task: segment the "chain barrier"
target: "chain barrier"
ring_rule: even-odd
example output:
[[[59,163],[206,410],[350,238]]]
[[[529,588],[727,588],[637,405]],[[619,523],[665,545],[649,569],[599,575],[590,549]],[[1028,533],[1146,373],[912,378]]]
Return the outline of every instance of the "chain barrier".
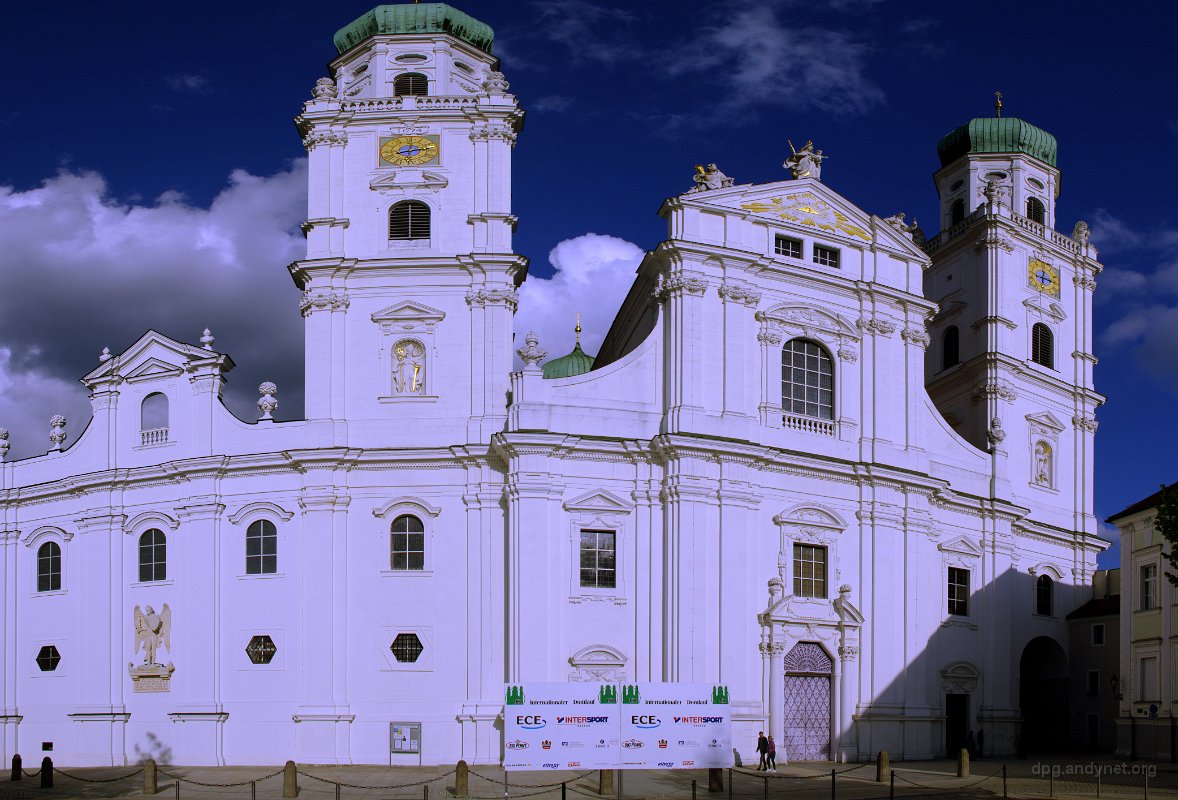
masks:
[[[87,783],[112,783],[132,778],[144,772],[143,768],[124,776],[104,779],[90,778],[86,778],[66,772],[54,766],[54,772],[71,779]]]
[[[595,770],[589,770],[581,774],[565,780],[552,783],[540,784],[508,783],[511,786],[517,786],[523,788],[552,788],[561,786],[562,784],[582,779],[592,774]],[[473,775],[485,781],[501,785],[503,784],[503,780],[486,777],[472,770],[468,770],[469,774]]]
[[[787,775],[759,770],[733,768],[734,773],[745,775],[756,779],[789,780],[808,780],[827,779],[831,778],[831,773],[827,772],[808,775]],[[865,767],[874,766],[873,762],[867,762],[836,771],[835,775],[841,775],[861,769]]]
[[[215,783],[198,781],[185,777],[166,772],[161,769],[157,769],[158,774],[173,779],[198,786],[218,788],[226,788],[244,786],[269,779],[283,773],[284,767],[263,777],[253,779],[240,782],[228,783]]]
[[[31,771],[23,769],[21,770],[25,777],[36,777],[40,774],[41,770]]]
[[[296,773],[301,776],[322,782],[349,788],[364,790],[383,790],[409,788],[433,783],[455,774],[455,768],[446,773],[421,781],[399,784],[371,786],[352,784],[320,777],[296,769]],[[274,774],[281,774],[281,770]]]
[[[894,772],[896,778],[909,784],[919,788],[942,791],[947,790],[958,791],[956,790],[971,788],[1001,775],[1001,769],[993,774],[986,776],[967,784],[951,786],[930,786],[913,781],[906,778],[898,772]],[[959,779],[954,776],[952,779]]]

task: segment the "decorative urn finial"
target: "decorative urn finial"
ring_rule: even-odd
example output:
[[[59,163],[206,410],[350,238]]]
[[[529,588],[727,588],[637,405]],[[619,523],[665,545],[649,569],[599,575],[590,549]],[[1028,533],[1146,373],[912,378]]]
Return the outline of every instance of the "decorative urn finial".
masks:
[[[110,360],[112,356],[108,347],[104,347],[99,357],[100,363],[104,363]]]
[[[212,350],[215,338],[212,334],[210,329],[206,327],[203,331],[202,337],[200,338],[200,342],[205,350]]]
[[[312,91],[313,97],[317,100],[328,100],[336,98],[338,91],[336,84],[330,77],[320,77],[317,81]]]
[[[525,366],[525,370],[532,370],[539,369],[539,364],[547,355],[547,351],[538,346],[538,335],[533,331],[529,331],[525,338],[526,347],[516,350],[520,357],[524,362]]]
[[[67,422],[66,417],[59,415],[55,415],[50,419],[51,430],[49,439],[53,445],[52,450],[61,450],[62,444],[67,440],[67,435],[65,428]]]
[[[0,461],[4,460],[10,448],[9,437],[9,431],[4,428],[0,428]]]
[[[270,381],[265,381],[259,385],[258,390],[261,396],[257,404],[260,414],[259,421],[266,420],[273,420],[272,414],[278,407],[278,402],[276,396],[278,390],[276,384]]]

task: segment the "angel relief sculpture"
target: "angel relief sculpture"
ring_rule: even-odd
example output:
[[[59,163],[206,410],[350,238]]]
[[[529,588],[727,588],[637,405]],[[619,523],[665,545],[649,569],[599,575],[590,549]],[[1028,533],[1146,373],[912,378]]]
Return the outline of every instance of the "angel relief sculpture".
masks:
[[[157,650],[161,644],[170,651],[171,614],[170,607],[165,603],[161,612],[157,614],[149,604],[146,608],[146,612],[141,611],[137,604],[134,609],[134,624],[135,630],[134,653],[137,654],[141,646],[146,654],[142,665],[160,665],[156,660]]]
[[[411,394],[424,394],[425,382],[425,349],[420,342],[410,339],[406,339],[397,342],[393,347],[393,383],[395,392],[400,395]]]

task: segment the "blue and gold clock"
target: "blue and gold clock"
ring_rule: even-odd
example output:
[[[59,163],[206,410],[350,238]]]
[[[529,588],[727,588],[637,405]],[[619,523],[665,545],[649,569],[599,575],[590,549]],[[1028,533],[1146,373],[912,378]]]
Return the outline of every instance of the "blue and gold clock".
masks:
[[[1028,285],[1040,292],[1055,297],[1060,297],[1059,273],[1058,269],[1044,261],[1031,257],[1028,262]]]

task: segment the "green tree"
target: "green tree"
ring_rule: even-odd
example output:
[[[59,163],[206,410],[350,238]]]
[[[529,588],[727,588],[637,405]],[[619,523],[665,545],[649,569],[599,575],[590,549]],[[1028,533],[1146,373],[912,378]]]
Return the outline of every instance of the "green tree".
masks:
[[[1170,568],[1165,571],[1166,578],[1174,586],[1178,586],[1178,482],[1167,487],[1163,485],[1159,497],[1154,525],[1155,530],[1164,538],[1169,545],[1162,550]]]

